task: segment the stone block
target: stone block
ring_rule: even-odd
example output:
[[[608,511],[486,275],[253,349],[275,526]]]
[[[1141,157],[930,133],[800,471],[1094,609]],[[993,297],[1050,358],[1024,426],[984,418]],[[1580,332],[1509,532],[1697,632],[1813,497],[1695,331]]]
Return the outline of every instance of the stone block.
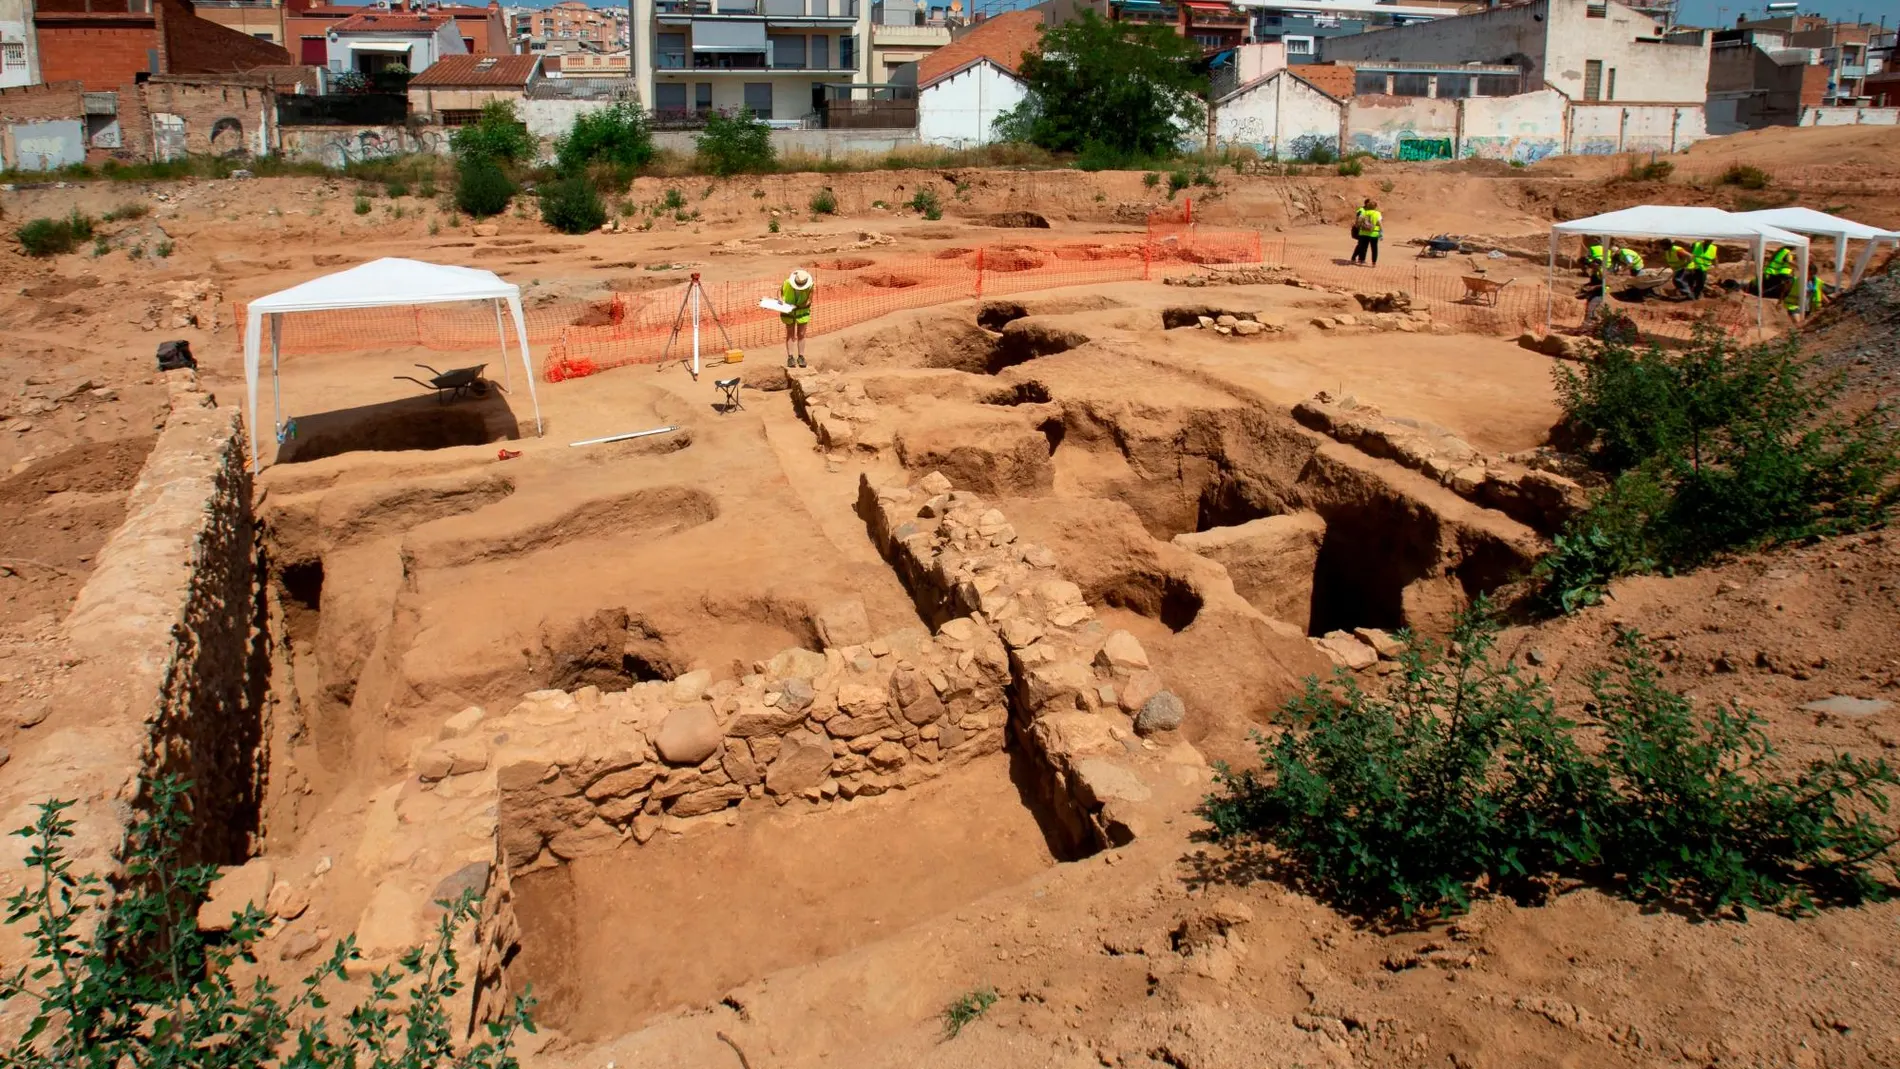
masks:
[[[681,818],[704,815],[724,809],[744,798],[746,793],[745,788],[735,784],[729,784],[687,794],[678,798],[667,810],[668,815]]]
[[[1139,641],[1127,630],[1115,630],[1110,633],[1095,658],[1095,665],[1120,674],[1150,669],[1149,658]]]
[[[846,599],[824,606],[815,616],[814,623],[820,638],[827,647],[838,648],[867,644],[872,640],[873,634],[864,603],[859,599]]]
[[[208,896],[198,909],[198,924],[201,929],[210,932],[230,931],[233,916],[253,904],[260,909],[266,909],[275,881],[274,864],[268,858],[254,858],[242,865],[222,868],[211,886]]]
[[[663,759],[673,765],[697,765],[715,752],[723,735],[711,706],[703,701],[671,710],[666,717],[655,740],[655,745]]]
[[[647,765],[611,773],[602,777],[586,789],[585,796],[596,803],[624,797],[649,788],[661,771],[657,766]]]
[[[548,847],[557,857],[568,861],[609,851],[619,844],[621,837],[619,832],[603,820],[596,818],[577,828],[566,828],[554,834],[549,841]]]
[[[1146,736],[1161,732],[1178,730],[1184,720],[1185,708],[1180,698],[1170,691],[1163,690],[1144,703],[1134,720],[1134,728],[1138,734]]]
[[[789,796],[822,783],[829,774],[833,756],[830,741],[821,735],[800,731],[784,735],[779,753],[766,772],[765,785],[769,793],[780,796]]]
[[[1260,518],[1243,524],[1178,535],[1172,541],[1180,547],[1224,565],[1238,594],[1266,615],[1304,629],[1311,615],[1313,577],[1326,522],[1316,513],[1302,512]]]

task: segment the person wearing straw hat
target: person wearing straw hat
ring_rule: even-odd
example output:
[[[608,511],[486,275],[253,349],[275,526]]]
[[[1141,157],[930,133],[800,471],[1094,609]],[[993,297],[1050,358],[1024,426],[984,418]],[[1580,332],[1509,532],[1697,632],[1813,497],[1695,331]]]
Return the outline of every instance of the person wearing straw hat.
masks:
[[[780,301],[790,309],[780,314],[786,329],[787,367],[806,367],[805,340],[812,313],[814,279],[804,268],[794,269],[782,285]]]

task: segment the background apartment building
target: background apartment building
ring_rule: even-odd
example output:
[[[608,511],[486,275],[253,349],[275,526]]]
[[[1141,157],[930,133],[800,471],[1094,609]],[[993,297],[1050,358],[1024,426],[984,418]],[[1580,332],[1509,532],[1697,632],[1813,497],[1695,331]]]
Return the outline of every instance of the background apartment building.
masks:
[[[845,87],[870,83],[871,3],[867,0],[633,0],[632,46],[635,87],[642,105],[655,111],[660,121],[690,123],[715,110],[737,112],[743,108],[777,126],[793,126],[824,110],[827,98],[850,93]]]

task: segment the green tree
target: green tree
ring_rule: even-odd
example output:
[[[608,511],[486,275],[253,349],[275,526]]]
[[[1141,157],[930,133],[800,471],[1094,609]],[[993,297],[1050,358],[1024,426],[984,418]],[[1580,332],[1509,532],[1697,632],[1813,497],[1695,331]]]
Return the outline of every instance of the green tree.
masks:
[[[708,116],[705,128],[695,141],[699,165],[714,175],[725,176],[744,173],[761,173],[771,171],[776,161],[775,151],[771,143],[769,126],[755,117],[748,109],[735,116],[715,112]]]
[[[1131,159],[1174,155],[1183,137],[1197,129],[1203,120],[1207,79],[1196,70],[1200,58],[1199,45],[1168,27],[1105,21],[1089,10],[1080,18],[1043,31],[1039,50],[1024,55],[1020,71],[1029,91],[1023,102],[997,120],[997,130],[1009,140],[1026,141],[1052,151],[1079,152],[1097,145]]]
[[[564,233],[573,234],[587,233],[597,229],[606,221],[606,208],[595,186],[584,177],[572,176],[541,186],[538,191],[542,218],[546,224]]]
[[[612,166],[616,179],[629,180],[635,171],[651,161],[655,152],[649,127],[644,112],[630,102],[616,102],[605,107],[580,114],[568,132],[555,140],[555,151],[559,169],[566,175],[580,174],[591,165],[604,164]]]
[[[536,141],[516,114],[513,103],[506,100],[495,100],[484,104],[477,122],[457,128],[450,138],[451,148],[460,159],[482,158],[511,163],[528,160],[534,157],[538,149]]]

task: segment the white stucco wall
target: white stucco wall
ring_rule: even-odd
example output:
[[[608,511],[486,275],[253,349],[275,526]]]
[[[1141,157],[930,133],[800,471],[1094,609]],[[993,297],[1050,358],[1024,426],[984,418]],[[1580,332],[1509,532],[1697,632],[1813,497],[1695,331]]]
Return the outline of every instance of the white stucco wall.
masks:
[[[1808,107],[1802,110],[1800,126],[1863,125],[1900,125],[1900,108]]]
[[[1463,138],[1459,150],[1461,156],[1531,163],[1549,156],[1563,153],[1568,100],[1555,90],[1545,89],[1536,92],[1503,97],[1476,97],[1463,100]]]
[[[1401,159],[1407,141],[1435,142],[1445,158],[1455,158],[1458,127],[1458,101],[1451,99],[1376,95],[1354,97],[1347,108],[1347,151],[1369,152],[1380,158]],[[1435,158],[1428,154],[1408,158]]]
[[[1338,153],[1341,122],[1341,104],[1284,70],[1240,90],[1216,104],[1214,126],[1217,147],[1250,147],[1263,158],[1297,159],[1306,155],[1316,145]]]
[[[453,20],[447,20],[432,33],[417,32],[413,34],[384,33],[357,35],[345,33],[327,42],[327,68],[339,73],[356,69],[350,45],[353,41],[405,43],[410,45],[406,65],[412,74],[421,73],[443,56],[467,54],[467,49]]]
[[[0,0],[0,42],[24,45],[25,63],[24,67],[0,66],[0,88],[16,87],[35,84],[40,81],[38,56],[32,24],[32,0]]]
[[[985,61],[935,83],[920,91],[918,99],[918,136],[923,143],[958,148],[986,144],[996,139],[993,128],[998,116],[1019,104],[1026,96],[1025,86],[1020,80]]]
[[[1656,36],[1659,23],[1628,8],[1607,3],[1604,18],[1588,17],[1589,0],[1542,0],[1536,3],[1344,37],[1324,38],[1321,58],[1342,61],[1383,61],[1405,63],[1519,63],[1527,68],[1526,88],[1540,88],[1546,83],[1576,100],[1584,99],[1587,61],[1600,61],[1604,67],[1599,92],[1604,98],[1623,101],[1701,103],[1706,97],[1709,54],[1707,37],[1699,44],[1673,44],[1637,39]]]
[[[745,84],[766,83],[772,85],[772,123],[795,123],[813,112],[813,85],[853,80],[841,75],[818,73],[801,73],[793,75],[778,75],[762,73],[727,73],[709,74],[702,72],[661,70],[655,72],[653,84],[680,84],[685,86],[687,107],[695,106],[697,84],[703,83],[712,85],[712,108],[737,113],[745,106]]]
[[[1573,104],[1570,111],[1569,154],[1600,155],[1628,152],[1680,152],[1708,135],[1706,116],[1701,106],[1586,104]]]

